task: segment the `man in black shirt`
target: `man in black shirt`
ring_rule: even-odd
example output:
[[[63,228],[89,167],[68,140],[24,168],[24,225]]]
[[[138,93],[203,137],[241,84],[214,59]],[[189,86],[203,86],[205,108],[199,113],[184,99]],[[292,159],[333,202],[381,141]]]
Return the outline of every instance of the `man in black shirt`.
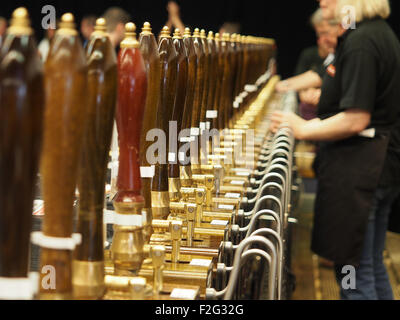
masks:
[[[310,70],[317,72],[317,71],[321,70],[324,61],[329,54],[333,52],[333,48],[328,45],[324,40],[324,38],[329,32],[330,25],[328,21],[324,20],[322,16],[322,10],[318,9],[312,16],[310,21],[316,33],[317,41],[317,46],[310,47],[303,50],[298,61],[295,71],[295,75],[299,75],[306,72]]]
[[[320,92],[319,88],[322,82],[321,79],[325,69],[324,62],[330,59],[330,55],[334,52],[337,42],[337,32],[338,24],[335,20],[330,21],[323,18],[321,8],[315,12],[311,18],[311,24],[315,30],[317,38],[317,46],[310,47],[303,50],[298,61],[295,72],[295,76],[284,81],[279,82],[276,88],[278,92],[285,92],[291,90],[299,91],[300,107],[300,113],[304,119],[309,120],[316,117],[316,106],[319,100]]]

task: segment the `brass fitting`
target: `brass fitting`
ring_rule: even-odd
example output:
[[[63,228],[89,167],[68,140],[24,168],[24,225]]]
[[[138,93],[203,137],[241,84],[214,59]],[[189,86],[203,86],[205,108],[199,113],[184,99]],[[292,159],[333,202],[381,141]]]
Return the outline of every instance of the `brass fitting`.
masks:
[[[169,178],[169,200],[175,202],[179,202],[181,198],[180,190],[181,188],[181,183],[180,178]]]
[[[191,166],[180,166],[180,176],[181,186],[184,187],[188,187],[192,186],[192,173]]]
[[[172,245],[172,249],[171,262],[174,263],[178,263],[180,258],[180,244],[182,236],[182,221],[175,220],[170,222],[170,224],[169,231],[171,235]]]
[[[145,22],[142,28],[142,33],[140,34],[152,34],[152,30],[151,25],[149,22]]]
[[[175,217],[177,214],[181,214],[185,213],[185,209],[186,203],[184,202],[170,202],[170,209],[171,215],[169,216]]]
[[[146,285],[147,281],[145,278],[139,277],[134,277],[134,278],[130,280],[130,287],[131,299],[134,300],[143,300],[145,299]]]
[[[125,25],[125,37],[121,43],[120,46],[122,48],[139,48],[139,42],[137,41],[136,34],[136,27],[134,23],[130,22]]]
[[[165,263],[165,247],[163,246],[154,246],[152,247],[151,248],[151,255],[153,267],[154,271],[153,272],[154,279],[153,277],[153,293],[156,299],[157,298],[158,298],[161,291],[162,291],[163,287],[163,271]]]
[[[8,34],[17,35],[15,36],[22,35],[32,35],[33,31],[30,25],[30,21],[28,12],[26,8],[22,7],[21,7],[19,8],[18,8],[13,12],[11,21],[10,26],[7,31]]]
[[[202,222],[203,208],[203,206],[205,201],[205,197],[206,193],[204,189],[197,188],[199,189],[196,189],[195,197],[195,201],[197,206],[196,215],[195,222],[196,220],[196,226],[199,228]]]
[[[182,200],[186,203],[190,201],[193,197],[196,204],[196,226],[200,226],[200,225],[202,221],[203,210],[203,206],[205,201],[206,190],[202,188],[181,188]]]
[[[201,174],[201,164],[196,164],[192,163],[191,166],[191,171],[195,174]]]
[[[124,274],[127,272],[136,272],[139,270],[144,259],[143,249],[144,243],[142,210],[145,204],[141,202],[137,203],[129,202],[118,202],[114,201],[115,212],[126,219],[132,219],[135,217],[137,224],[135,225],[129,223],[129,225],[126,224],[122,225],[114,224],[114,235],[111,247],[112,258],[115,268],[115,274],[120,275]]]
[[[144,216],[146,221],[144,223],[143,233],[144,239],[144,243],[147,244],[150,242],[151,235],[153,232],[151,225],[152,217],[151,209],[147,208],[143,208],[145,209],[142,209],[142,216]]]
[[[120,300],[121,296],[127,297],[132,300],[144,300],[146,291],[146,284],[147,282],[145,278],[139,277],[117,276],[111,275],[107,275],[104,280],[107,288],[107,297],[111,299],[116,299]]]
[[[74,269],[72,273],[73,277],[72,281],[74,297],[75,299],[94,300],[101,299],[105,293],[104,270],[104,261],[83,261],[73,260],[72,268]]]
[[[169,196],[169,192],[164,192],[153,191],[151,192],[152,208],[152,212],[153,218],[158,219],[166,219],[169,214],[169,204],[170,200]]]
[[[224,237],[224,230],[220,229],[204,228],[199,228],[195,227],[195,221],[196,205],[192,204],[187,204],[186,209],[187,211],[186,216],[187,216],[186,220],[187,226],[182,228],[182,234],[186,235],[187,241],[193,240],[194,236],[199,237]],[[170,222],[175,220],[153,220],[152,223],[153,229],[155,230],[155,234],[153,236],[157,233],[162,234],[168,232],[170,227]]]
[[[133,272],[137,272],[140,268],[144,259],[144,255],[143,250],[144,243],[143,228],[131,227],[114,225],[114,236],[113,241],[111,247],[112,258],[114,265],[116,274],[124,274],[128,271]]]
[[[187,232],[186,236],[187,244],[188,247],[192,247],[193,245],[194,232],[195,226],[196,212],[197,206],[196,206],[189,204],[186,206],[187,226]]]
[[[206,209],[211,209],[212,207],[212,198],[215,187],[215,180],[213,176],[211,175],[206,175],[205,183],[206,191]]]

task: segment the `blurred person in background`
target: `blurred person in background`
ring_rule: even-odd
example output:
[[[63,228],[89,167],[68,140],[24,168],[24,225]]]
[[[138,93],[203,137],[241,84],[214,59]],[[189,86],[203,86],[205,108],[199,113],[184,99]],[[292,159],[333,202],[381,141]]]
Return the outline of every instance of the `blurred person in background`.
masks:
[[[107,25],[107,31],[109,34],[110,40],[117,52],[119,51],[119,46],[121,42],[124,38],[125,32],[125,25],[132,20],[130,14],[123,9],[118,7],[111,7],[104,13],[102,17],[105,18]]]
[[[165,25],[169,27],[170,30],[174,30],[175,28],[179,29],[182,35],[183,35],[185,30],[185,26],[181,19],[180,13],[180,9],[179,5],[175,2],[174,1],[170,1],[167,6],[168,16],[168,20],[166,24]]]
[[[233,22],[225,22],[221,27],[219,31],[219,34],[222,35],[225,33],[232,34],[239,34],[241,30],[241,26],[239,23]]]
[[[334,57],[334,53],[337,43],[338,32],[339,28],[338,23],[335,19],[329,20],[324,19],[322,13],[322,9],[318,9],[312,16],[310,21],[316,33],[317,41],[317,46],[310,47],[303,50],[297,64],[294,77],[279,82],[276,88],[277,92],[298,91],[300,103],[300,114],[305,120],[310,120],[316,117],[316,107],[318,104],[321,93],[320,88],[322,84],[322,79],[326,68],[332,61]]]
[[[5,35],[7,28],[7,21],[4,17],[0,17],[0,46],[1,48],[3,41],[3,37],[4,39]]]
[[[174,1],[169,1],[167,6],[168,16],[168,20],[166,24],[166,26],[168,26],[170,30],[177,28],[179,29],[182,35],[184,34],[185,26],[185,25],[182,21],[181,17],[180,8],[178,4]],[[225,33],[233,34],[234,33],[238,34],[240,32],[241,28],[240,24],[235,22],[225,22],[222,26],[219,31],[219,33],[221,36]]]
[[[81,21],[81,23],[80,30],[83,42],[83,46],[86,47],[87,44],[90,39],[91,35],[94,31],[95,26],[97,17],[93,15],[87,15],[89,16],[85,16]]]
[[[389,0],[319,0],[325,19],[337,19],[342,22],[334,61],[326,68],[318,110],[318,118],[308,121],[292,113],[275,112],[272,116],[271,128],[274,132],[283,123],[292,128],[294,135],[297,139],[320,141],[316,164],[318,184],[311,249],[317,254],[334,262],[337,281],[340,288],[341,298],[345,300],[393,300],[393,294],[386,268],[383,261],[383,255],[391,207],[400,193],[400,42],[386,21],[390,14]],[[345,6],[352,6],[355,10],[355,29],[351,29]],[[353,270],[353,280],[348,288],[349,270]]]
[[[42,60],[44,63],[47,59],[51,43],[56,31],[56,30],[55,26],[54,28],[48,28],[46,31],[46,36],[40,42],[38,46],[38,49]]]

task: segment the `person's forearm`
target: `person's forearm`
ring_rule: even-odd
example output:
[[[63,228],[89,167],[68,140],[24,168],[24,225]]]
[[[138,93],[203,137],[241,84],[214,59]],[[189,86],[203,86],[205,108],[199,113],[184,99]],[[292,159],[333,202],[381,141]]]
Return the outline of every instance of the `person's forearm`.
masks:
[[[179,17],[178,16],[176,17],[171,17],[171,19],[170,19],[174,27],[179,29],[183,36],[185,30],[185,26]]]
[[[169,29],[170,30],[174,31],[172,30],[173,24],[170,19],[166,22],[165,27],[166,25]]]
[[[287,80],[286,79],[288,86],[289,90],[300,91],[306,89],[312,88],[321,87],[322,83],[322,81],[320,77],[316,72],[312,71],[308,71],[308,72],[302,74],[291,78]]]
[[[358,117],[353,113],[342,112],[334,116],[324,120],[318,118],[304,123],[299,131],[299,139],[302,140],[325,141],[334,141],[348,138],[361,132],[369,125],[369,116]]]

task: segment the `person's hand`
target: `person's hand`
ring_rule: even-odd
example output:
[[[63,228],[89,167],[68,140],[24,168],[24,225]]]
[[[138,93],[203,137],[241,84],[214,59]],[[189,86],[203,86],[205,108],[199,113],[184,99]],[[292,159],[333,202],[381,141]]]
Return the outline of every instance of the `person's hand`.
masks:
[[[305,90],[301,91],[299,95],[300,99],[301,102],[304,103],[311,105],[317,106],[319,104],[321,93],[321,89],[310,88],[310,89]]]
[[[296,139],[302,139],[303,127],[307,121],[298,116],[292,112],[285,112],[277,111],[272,114],[270,119],[271,119],[270,129],[274,134],[278,131],[280,127],[284,125],[289,127],[291,128]]]
[[[286,80],[282,81],[279,81],[276,85],[275,90],[279,93],[284,93],[288,92],[290,88],[289,86],[289,82]]]
[[[170,1],[167,6],[167,10],[169,13],[170,17],[179,17],[180,13],[180,9],[178,4],[176,2],[172,1]]]

